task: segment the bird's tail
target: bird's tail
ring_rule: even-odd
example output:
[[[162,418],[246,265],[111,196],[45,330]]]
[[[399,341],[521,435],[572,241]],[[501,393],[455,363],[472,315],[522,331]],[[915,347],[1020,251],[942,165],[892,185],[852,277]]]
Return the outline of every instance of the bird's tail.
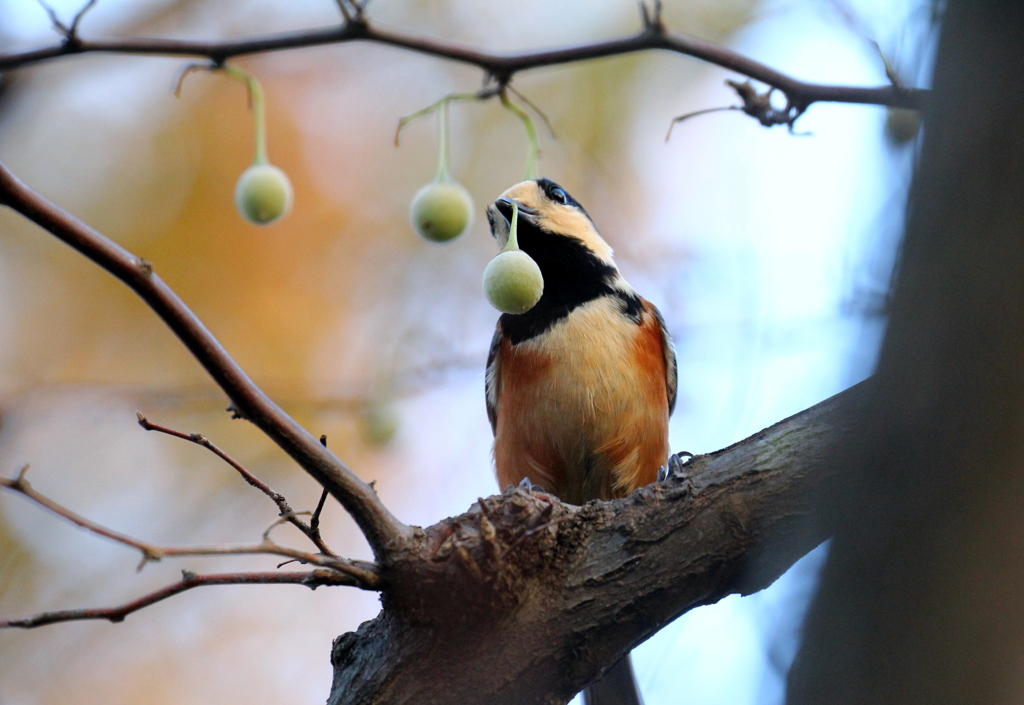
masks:
[[[631,664],[630,658],[628,654],[610,669],[597,681],[593,683],[584,690],[584,705],[643,705]]]

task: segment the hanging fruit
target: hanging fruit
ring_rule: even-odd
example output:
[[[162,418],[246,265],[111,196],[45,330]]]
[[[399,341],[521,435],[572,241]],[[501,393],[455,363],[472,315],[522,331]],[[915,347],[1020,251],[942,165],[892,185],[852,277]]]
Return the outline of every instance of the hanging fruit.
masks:
[[[489,262],[483,273],[483,287],[489,302],[499,311],[509,314],[522,314],[533,308],[539,301],[543,293],[544,283],[542,274],[538,265],[529,255],[518,248],[517,222],[518,218],[518,204],[513,202],[513,211],[507,243],[500,253]]]
[[[287,214],[292,205],[293,193],[290,181],[284,171],[268,162],[267,156],[264,100],[261,86],[255,78],[235,67],[225,67],[223,71],[246,84],[255,123],[255,150],[253,164],[241,174],[235,188],[235,205],[240,215],[249,222],[258,225],[268,225]]]
[[[410,221],[415,231],[423,238],[435,242],[447,242],[461,235],[468,227],[472,218],[473,205],[471,196],[465,188],[451,178],[449,164],[448,101],[444,101],[439,112],[439,153],[437,170],[433,182],[422,187],[415,195],[410,206]]]

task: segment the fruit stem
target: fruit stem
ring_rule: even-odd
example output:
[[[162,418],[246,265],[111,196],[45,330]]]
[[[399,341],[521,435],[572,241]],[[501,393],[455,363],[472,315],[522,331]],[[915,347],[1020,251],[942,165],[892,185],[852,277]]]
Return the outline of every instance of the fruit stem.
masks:
[[[517,228],[518,214],[518,204],[513,200],[512,205],[513,212],[510,226],[508,239],[506,245],[501,252],[518,250]]]
[[[242,70],[229,66],[224,66],[223,69],[228,75],[241,81],[247,86],[249,105],[254,114],[255,132],[255,148],[253,164],[256,165],[268,164],[266,142],[266,124],[264,100],[262,89],[258,80]]]
[[[437,171],[435,175],[435,182],[443,183],[451,181],[450,174],[449,120],[449,107],[450,99],[443,100],[441,108],[438,112],[439,125],[438,148],[439,153]]]
[[[481,95],[477,93],[460,93],[458,94],[451,94],[444,97],[424,108],[409,115],[400,118],[395,135],[395,146],[399,147],[399,140],[401,132],[407,124],[419,118],[431,113],[452,101],[473,100],[482,100]]]
[[[538,178],[538,165],[540,150],[538,136],[532,120],[526,112],[510,100],[506,92],[502,91],[499,96],[503,106],[519,118],[522,122],[527,135],[528,143],[527,157],[526,180],[533,180]]]

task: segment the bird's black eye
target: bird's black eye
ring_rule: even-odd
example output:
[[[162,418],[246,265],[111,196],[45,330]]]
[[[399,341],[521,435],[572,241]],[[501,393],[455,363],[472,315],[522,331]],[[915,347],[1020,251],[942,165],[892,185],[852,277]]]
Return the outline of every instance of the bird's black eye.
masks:
[[[549,195],[550,199],[555,201],[565,206],[568,202],[568,197],[566,193],[562,188],[556,188],[551,191]]]

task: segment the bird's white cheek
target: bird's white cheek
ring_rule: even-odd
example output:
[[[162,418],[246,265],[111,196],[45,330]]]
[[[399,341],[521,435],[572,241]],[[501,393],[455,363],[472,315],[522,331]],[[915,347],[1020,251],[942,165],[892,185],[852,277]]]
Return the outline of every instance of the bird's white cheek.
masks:
[[[492,234],[495,238],[500,248],[504,248],[507,243],[509,235],[509,224],[494,205],[488,207],[488,218],[490,225]]]

